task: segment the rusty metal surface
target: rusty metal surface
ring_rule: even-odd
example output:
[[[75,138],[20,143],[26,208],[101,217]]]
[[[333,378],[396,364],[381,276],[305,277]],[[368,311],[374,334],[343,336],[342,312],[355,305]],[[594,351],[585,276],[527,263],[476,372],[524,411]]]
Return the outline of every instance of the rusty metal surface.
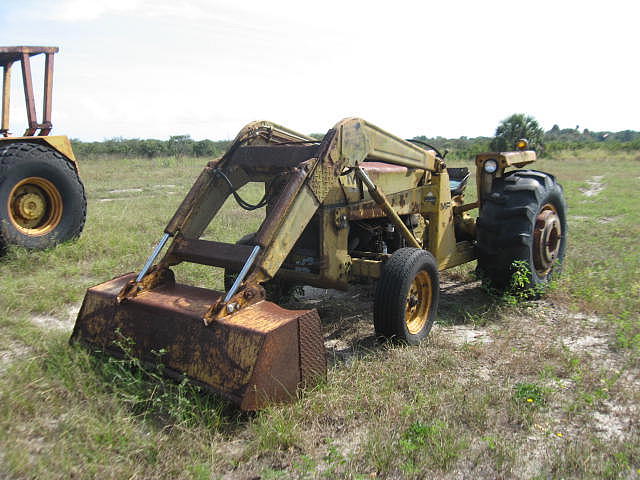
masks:
[[[317,154],[319,147],[316,143],[309,145],[291,145],[249,146],[238,148],[233,155],[233,162],[237,167],[254,169],[258,171],[277,171],[288,168],[297,166],[301,163],[313,157]]]
[[[295,198],[302,187],[307,176],[307,172],[302,168],[296,168],[291,174],[276,202],[258,231],[255,239],[255,243],[266,249],[272,242],[280,226],[288,214],[295,199]],[[283,262],[289,252],[283,252],[282,260]],[[289,232],[284,232],[285,235]]]
[[[364,278],[379,279],[382,272],[383,261],[374,259],[358,258],[352,258],[352,266],[350,274],[353,279]]]
[[[359,167],[366,171],[370,176],[375,173],[381,174],[394,173],[406,173],[410,170],[406,167],[382,162],[363,162],[359,164]]]
[[[10,46],[6,47],[0,47],[0,67],[20,60],[23,53],[27,54],[31,56],[43,53],[53,54],[59,51],[58,47],[27,46]]]
[[[69,160],[76,171],[78,171],[78,167],[76,159],[72,149],[70,139],[66,136],[60,135],[50,136],[43,136],[45,137],[35,136],[29,136],[25,137],[19,136],[14,136],[0,137],[0,141],[8,143],[21,142],[37,143],[50,146]]]
[[[52,110],[53,73],[54,61],[54,57],[53,53],[47,53],[45,57],[44,89],[43,106],[43,114],[42,125],[40,133],[41,136],[48,136],[52,128],[51,116]]]
[[[360,118],[345,118],[333,127],[342,132],[341,149],[344,156],[349,157],[350,165],[366,160],[385,162],[408,167],[432,171],[439,171],[441,162],[436,158],[434,151],[425,149],[402,139]]]
[[[2,103],[3,107],[2,122],[0,134],[8,137],[10,83],[9,75],[12,63],[20,61],[22,69],[23,87],[27,114],[28,126],[23,136],[33,136],[39,128],[39,136],[47,136],[52,128],[51,118],[53,73],[53,55],[58,52],[58,47],[32,47],[19,46],[15,47],[0,47],[0,63],[3,67],[4,72],[3,85],[3,96]],[[30,57],[39,54],[45,54],[43,109],[43,120],[40,124],[37,119],[33,89],[33,83],[31,70]]]
[[[316,310],[311,310],[299,317],[298,326],[298,335],[300,346],[300,362],[301,382],[304,387],[309,387],[313,386],[326,377],[326,358],[322,333],[321,322]]]
[[[131,273],[91,288],[87,292],[71,338],[96,349],[117,355],[124,354],[118,343],[122,337],[132,339],[131,354],[148,363],[161,362],[170,376],[184,374],[229,399],[245,410],[256,410],[269,403],[287,401],[295,397],[296,389],[303,384],[312,384],[327,374],[319,318],[315,310],[291,311],[266,301],[259,302],[220,320],[207,327],[202,320],[203,313],[224,293],[180,284],[170,287],[159,287],[121,303],[116,302],[117,293],[136,275]],[[153,352],[164,352],[161,356]]]
[[[243,266],[250,254],[252,249],[252,245],[232,244],[206,240],[181,238],[175,240],[175,246],[172,252],[174,256],[183,261],[238,270]]]
[[[335,185],[337,176],[336,175],[334,166],[326,163],[320,163],[315,169],[313,175],[309,178],[308,183],[309,187],[319,203],[323,202],[326,197]]]
[[[3,66],[3,80],[2,103],[2,118],[0,126],[0,134],[7,137],[9,130],[9,124],[10,102],[11,80],[11,64],[7,64]]]
[[[388,194],[386,196],[389,203],[399,215],[405,215],[413,213],[417,213],[421,211],[422,198],[421,196],[423,188],[417,187],[414,189]],[[347,207],[347,215],[349,220],[358,220],[376,218],[381,218],[386,216],[385,210],[374,200],[350,203]]]
[[[28,127],[23,136],[30,136],[34,135],[37,128],[37,123],[32,79],[29,54],[23,52],[21,59],[23,83],[27,114],[28,123]]]
[[[165,228],[164,232],[173,235],[181,228],[190,212],[191,213],[195,206],[209,188],[213,179],[213,166],[207,165],[199,175],[194,183]]]
[[[207,164],[164,231],[174,239],[161,262],[134,281],[135,274],[125,275],[88,290],[71,338],[118,356],[124,353],[118,345],[119,335],[132,339],[131,353],[146,362],[161,362],[169,376],[186,376],[233,401],[244,410],[256,410],[272,402],[292,400],[299,386],[311,386],[326,375],[326,361],[320,321],[316,310],[289,311],[265,300],[264,282],[273,278],[322,287],[344,289],[358,277],[379,278],[388,255],[370,242],[349,244],[350,221],[356,221],[382,228],[414,246],[429,249],[437,259],[440,270],[474,259],[473,220],[462,216],[465,211],[481,203],[465,205],[461,193],[452,198],[448,172],[444,163],[432,150],[424,150],[360,119],[350,118],[337,123],[318,145],[314,139],[265,121],[250,123],[239,133],[229,150],[221,157]],[[243,209],[266,207],[266,218],[250,243],[262,248],[250,257],[251,245],[232,245],[199,239],[230,195],[249,182],[265,182],[265,198],[254,207],[236,197]],[[184,261],[223,267],[248,273],[228,294],[174,283],[169,267]],[[502,159],[501,167],[522,165],[532,159],[528,152],[479,155],[476,160],[478,171],[488,156]],[[456,238],[456,223],[468,234],[464,242]],[[390,219],[392,230],[382,221],[365,222],[377,218]],[[419,216],[418,222],[399,216]],[[478,187],[486,178],[479,174]],[[356,252],[355,248],[377,250]]]

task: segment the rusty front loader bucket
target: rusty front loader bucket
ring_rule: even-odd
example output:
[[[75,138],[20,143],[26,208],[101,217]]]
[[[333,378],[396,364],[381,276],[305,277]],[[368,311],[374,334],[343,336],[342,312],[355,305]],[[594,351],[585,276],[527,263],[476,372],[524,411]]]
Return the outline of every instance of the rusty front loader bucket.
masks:
[[[243,129],[225,155],[207,164],[167,225],[161,238],[139,274],[126,274],[87,290],[71,339],[113,355],[128,354],[148,363],[161,363],[167,375],[181,378],[185,376],[228,398],[244,410],[256,410],[270,403],[295,399],[297,388],[312,386],[326,376],[326,361],[320,320],[316,310],[290,311],[266,300],[266,291],[262,285],[274,278],[320,204],[315,192],[325,192],[307,179],[334,140],[334,134],[320,144],[314,139],[267,122],[254,122]],[[266,215],[260,229],[250,236],[251,242],[223,243],[201,237],[230,195],[245,210],[265,209]],[[238,274],[226,293],[176,283],[171,267],[183,262],[196,263],[224,269],[225,275]],[[250,181],[263,182],[265,197],[254,206],[239,197],[237,190]],[[165,247],[165,254],[156,262]]]
[[[135,274],[128,274],[88,289],[71,338],[94,349],[118,356],[123,356],[123,339],[131,349],[130,354],[146,363],[162,363],[166,375],[178,378],[185,376],[232,401],[244,410],[257,410],[270,403],[288,401],[295,397],[297,388],[315,384],[326,375],[326,363],[319,316],[315,310],[288,311],[264,299],[206,326],[202,319],[210,305],[225,293],[171,282],[118,303],[118,295],[126,284],[135,278]]]

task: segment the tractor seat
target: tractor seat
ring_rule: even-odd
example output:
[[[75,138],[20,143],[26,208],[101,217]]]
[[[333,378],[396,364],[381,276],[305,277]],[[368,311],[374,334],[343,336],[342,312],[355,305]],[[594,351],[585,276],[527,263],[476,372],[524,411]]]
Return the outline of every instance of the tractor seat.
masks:
[[[449,179],[451,194],[452,197],[457,195],[461,195],[464,191],[470,175],[469,169],[466,167],[461,167],[459,168],[447,168]]]

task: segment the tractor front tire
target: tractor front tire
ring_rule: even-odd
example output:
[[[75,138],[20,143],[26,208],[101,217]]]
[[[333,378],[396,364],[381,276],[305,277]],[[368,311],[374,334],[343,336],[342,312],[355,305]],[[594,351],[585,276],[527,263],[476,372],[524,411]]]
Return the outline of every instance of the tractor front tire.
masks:
[[[430,252],[416,248],[402,248],[393,253],[384,265],[376,289],[374,301],[374,325],[377,335],[402,342],[411,345],[417,345],[426,338],[432,327],[437,312],[439,297],[439,275],[436,260]]]
[[[84,188],[72,163],[52,148],[38,143],[24,142],[18,142],[0,146],[0,247],[11,244],[33,249],[44,249],[79,236],[84,226],[86,215],[86,200]]]
[[[489,196],[485,198],[477,224],[478,273],[488,286],[502,292],[512,288],[523,288],[535,297],[541,288],[558,275],[565,255],[567,234],[566,213],[566,204],[561,186],[552,175],[534,170],[519,170],[495,179]],[[520,280],[514,283],[514,274],[520,274]]]

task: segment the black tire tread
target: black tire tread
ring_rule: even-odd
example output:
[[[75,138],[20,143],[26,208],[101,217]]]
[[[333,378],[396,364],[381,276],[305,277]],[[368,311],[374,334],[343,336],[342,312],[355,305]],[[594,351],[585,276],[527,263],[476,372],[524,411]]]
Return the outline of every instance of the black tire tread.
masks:
[[[508,173],[504,178],[494,180],[492,191],[484,200],[484,204],[477,222],[478,268],[480,275],[493,287],[501,290],[508,287],[513,273],[513,262],[517,260],[531,261],[531,251],[533,240],[533,227],[537,213],[545,201],[552,199],[559,204],[563,233],[566,237],[565,203],[562,188],[553,175],[533,170],[517,170]],[[539,278],[532,272],[531,285],[538,284],[548,280]],[[558,259],[561,263],[564,255],[565,240]]]
[[[406,281],[413,281],[413,266],[422,260],[430,258],[432,263],[436,265],[435,260],[429,252],[415,248],[408,247],[397,250],[384,264],[381,277],[377,283],[374,301],[374,327],[377,334],[384,337],[406,340],[404,330],[402,332],[400,318],[395,322],[388,320],[394,318],[404,311],[406,300],[402,291],[407,288]],[[436,278],[433,284],[433,304],[436,309],[439,297],[439,287],[437,267],[435,269]],[[433,317],[428,322],[427,334],[431,326]]]
[[[83,230],[86,219],[87,206],[86,193],[82,182],[72,162],[54,149],[46,145],[34,142],[0,142],[0,185],[2,185],[7,178],[11,169],[19,162],[28,159],[40,159],[44,161],[53,161],[57,163],[71,180],[79,186],[82,200],[81,205],[81,220],[75,228],[67,234],[63,241],[78,237]],[[0,228],[0,252],[11,242],[3,236],[2,230]]]

